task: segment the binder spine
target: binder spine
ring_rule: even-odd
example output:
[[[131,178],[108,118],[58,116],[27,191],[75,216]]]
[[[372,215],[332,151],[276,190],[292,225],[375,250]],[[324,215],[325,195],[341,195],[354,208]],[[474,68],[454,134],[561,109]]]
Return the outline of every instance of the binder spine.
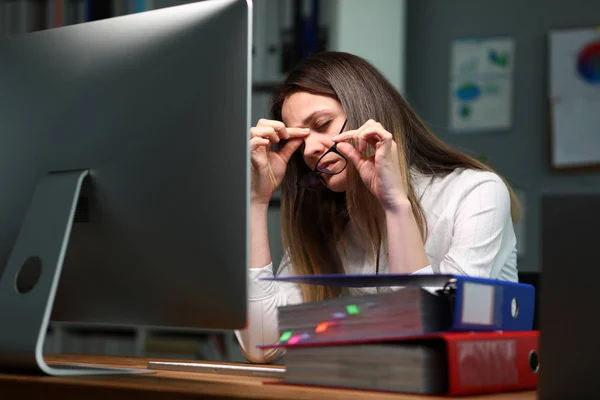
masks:
[[[533,328],[535,297],[535,289],[532,285],[516,284],[508,282],[491,283],[469,278],[455,280],[454,285],[456,286],[454,310],[454,321],[451,331],[494,331],[498,330],[509,331],[527,331]]]
[[[448,365],[448,390],[447,394],[451,396],[533,389],[536,387],[538,381],[539,359],[539,332],[533,331],[526,334],[518,333],[513,336],[509,333],[495,337],[493,333],[483,336],[479,335],[463,336],[454,338],[450,335],[445,335],[447,347]]]

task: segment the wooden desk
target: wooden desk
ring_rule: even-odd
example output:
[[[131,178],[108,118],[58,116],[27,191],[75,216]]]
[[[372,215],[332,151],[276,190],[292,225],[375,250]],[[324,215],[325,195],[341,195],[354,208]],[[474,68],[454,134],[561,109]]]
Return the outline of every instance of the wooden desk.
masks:
[[[354,399],[377,400],[381,399],[414,400],[448,399],[444,397],[436,397],[369,392],[365,391],[283,386],[264,384],[265,378],[164,371],[158,371],[153,374],[77,377],[57,377],[12,375],[0,374],[0,399],[38,399],[85,400],[106,399],[113,400],[196,399],[317,399],[321,398],[350,400]],[[59,355],[47,358],[49,362],[66,363],[83,363],[134,368],[145,368],[149,359],[125,357]],[[467,399],[512,400],[536,400],[535,391],[471,397]]]

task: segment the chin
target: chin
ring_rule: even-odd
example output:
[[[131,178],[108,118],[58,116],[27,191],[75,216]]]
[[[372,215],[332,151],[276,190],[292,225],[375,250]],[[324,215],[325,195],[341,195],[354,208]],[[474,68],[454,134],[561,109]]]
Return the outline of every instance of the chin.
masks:
[[[345,173],[340,174],[332,176],[328,179],[327,184],[328,189],[332,191],[332,192],[341,193],[346,191],[347,189],[347,182],[346,178]]]

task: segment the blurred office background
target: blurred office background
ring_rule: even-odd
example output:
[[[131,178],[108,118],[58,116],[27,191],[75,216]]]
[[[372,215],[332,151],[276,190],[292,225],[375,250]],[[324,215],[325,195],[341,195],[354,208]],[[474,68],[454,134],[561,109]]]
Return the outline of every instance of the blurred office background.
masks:
[[[597,193],[600,188],[600,141],[599,48],[600,2],[593,0],[452,0],[254,0],[254,26],[252,124],[268,114],[270,96],[287,71],[302,57],[319,50],[343,50],[361,55],[375,64],[408,100],[431,129],[445,141],[484,161],[506,178],[516,190],[524,206],[524,216],[516,227],[522,281],[537,283],[542,269],[542,220],[562,217],[542,215],[540,206],[543,196],[549,193]],[[50,329],[46,352],[77,352],[243,361],[238,345],[231,332],[208,332],[169,330],[149,330],[138,327],[125,327],[121,330],[84,326],[54,325]],[[0,35],[10,35],[113,17],[192,2],[176,0],[0,0]],[[278,196],[274,197],[270,211],[269,226],[274,264],[282,258]],[[567,60],[588,64],[587,87],[577,88],[569,83],[574,78],[554,74]],[[575,47],[583,40],[596,44],[585,54],[576,54]],[[490,62],[492,70],[483,72],[479,66],[468,63],[477,58]]]

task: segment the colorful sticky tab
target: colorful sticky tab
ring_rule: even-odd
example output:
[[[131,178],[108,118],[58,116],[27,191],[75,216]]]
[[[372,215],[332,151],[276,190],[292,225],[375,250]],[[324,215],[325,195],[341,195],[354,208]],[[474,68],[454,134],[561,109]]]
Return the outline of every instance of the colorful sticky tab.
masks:
[[[294,335],[289,339],[288,344],[295,344],[299,342],[300,340],[300,336],[298,335]]]
[[[292,331],[284,331],[280,337],[280,341],[283,342],[288,341],[292,335]]]
[[[348,314],[353,315],[359,314],[360,312],[357,305],[351,304],[352,305],[347,305],[346,309],[348,313]]]
[[[315,329],[316,334],[317,333],[320,333],[325,332],[328,328],[328,322],[320,322]]]

